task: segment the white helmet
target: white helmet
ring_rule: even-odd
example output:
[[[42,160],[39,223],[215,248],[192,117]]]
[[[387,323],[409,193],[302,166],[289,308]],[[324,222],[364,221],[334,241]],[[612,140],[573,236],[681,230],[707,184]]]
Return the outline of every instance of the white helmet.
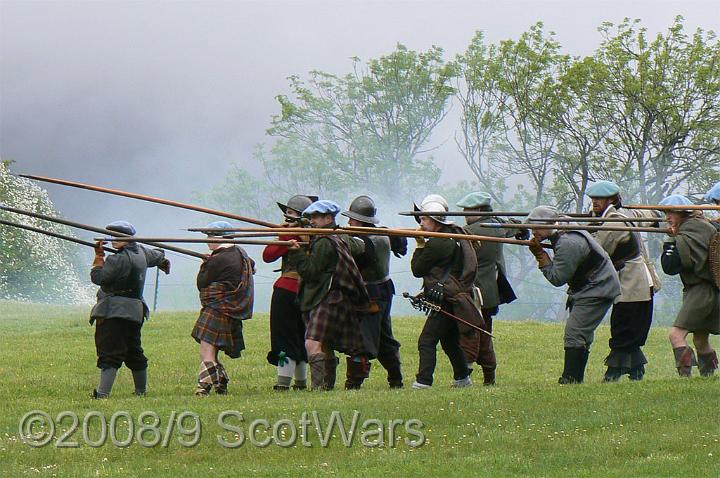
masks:
[[[447,200],[442,196],[435,194],[430,194],[424,198],[419,207],[415,204],[415,210],[425,212],[431,212],[444,213],[448,212],[449,208]],[[453,225],[455,222],[447,220],[447,216],[443,214],[442,214],[428,216],[432,219],[444,225]],[[420,222],[420,216],[415,216],[418,223]]]

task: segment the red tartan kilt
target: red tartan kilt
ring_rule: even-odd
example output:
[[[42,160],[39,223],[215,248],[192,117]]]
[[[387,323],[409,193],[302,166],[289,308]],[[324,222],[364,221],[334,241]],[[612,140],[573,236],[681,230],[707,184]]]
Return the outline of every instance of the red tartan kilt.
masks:
[[[349,355],[357,355],[365,352],[362,330],[360,324],[360,316],[348,299],[343,299],[341,291],[334,290],[329,292],[327,296],[313,309],[308,313],[305,338],[323,343],[333,350]]]
[[[202,341],[210,344],[216,347],[232,358],[238,358],[245,347],[242,331],[242,321],[231,318],[221,314],[216,310],[211,308],[205,307],[201,311],[192,331],[191,336],[199,343]]]

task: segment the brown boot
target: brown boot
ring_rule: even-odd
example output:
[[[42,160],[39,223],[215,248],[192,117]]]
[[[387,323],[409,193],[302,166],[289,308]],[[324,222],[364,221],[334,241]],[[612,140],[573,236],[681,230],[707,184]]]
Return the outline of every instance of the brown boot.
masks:
[[[311,390],[325,390],[325,353],[319,353],[308,356],[308,363],[310,367],[311,377]]]
[[[482,366],[483,376],[483,385],[487,386],[491,386],[496,384],[495,377],[496,379],[496,367],[488,367]]]
[[[364,381],[369,375],[369,362],[367,358],[361,356],[349,357],[346,357],[346,367],[347,365],[345,388],[347,390],[360,389]]]
[[[681,377],[691,377],[692,367],[698,364],[697,363],[693,349],[687,345],[683,347],[678,347],[673,349],[678,373]]]
[[[709,377],[714,375],[714,371],[718,368],[718,358],[714,350],[710,352],[705,354],[698,354],[697,358],[699,371],[701,376],[705,377]]]

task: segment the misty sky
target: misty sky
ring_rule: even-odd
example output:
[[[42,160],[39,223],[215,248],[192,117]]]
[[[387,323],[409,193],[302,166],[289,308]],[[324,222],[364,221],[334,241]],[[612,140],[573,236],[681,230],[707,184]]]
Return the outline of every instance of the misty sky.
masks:
[[[54,176],[183,200],[221,181],[233,162],[255,170],[251,155],[255,144],[268,141],[264,134],[272,115],[279,111],[274,96],[287,91],[287,76],[318,69],[341,74],[350,70],[350,57],[372,58],[391,52],[397,42],[422,51],[434,44],[444,48],[448,59],[463,52],[476,30],[484,30],[489,42],[516,37],[534,23],[542,20],[571,55],[590,54],[601,41],[596,29],[603,21],[619,22],[625,17],[640,18],[651,33],[665,30],[677,14],[684,15],[686,27],[720,30],[720,1],[696,1],[577,1],[292,1],[222,2],[138,1],[30,2],[0,1],[0,158],[16,161],[13,171]],[[47,186],[53,200],[67,217],[101,224],[122,216],[142,226],[143,232],[176,234],[178,228],[201,223],[206,219],[169,209],[83,191]],[[442,124],[433,138],[437,163],[454,170],[443,178],[448,181],[466,177],[468,170],[453,146],[454,123]]]

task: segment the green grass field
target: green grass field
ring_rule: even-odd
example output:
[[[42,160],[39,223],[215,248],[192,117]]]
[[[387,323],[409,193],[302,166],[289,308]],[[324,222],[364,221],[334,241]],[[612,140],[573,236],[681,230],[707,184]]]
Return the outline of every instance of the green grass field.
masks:
[[[654,328],[646,352],[649,362],[647,379],[640,383],[600,384],[609,328],[600,328],[583,385],[559,386],[556,382],[562,367],[562,325],[497,321],[498,387],[452,390],[449,363],[440,350],[435,386],[430,390],[409,389],[417,364],[416,340],[422,324],[422,316],[395,318],[396,335],[402,343],[406,389],[388,391],[381,366],[374,364],[370,379],[362,391],[303,392],[273,393],[274,369],[264,361],[270,339],[266,314],[246,322],[247,351],[241,360],[224,361],[232,379],[229,396],[193,397],[198,363],[197,346],[189,336],[196,313],[159,313],[144,328],[144,345],[150,361],[150,387],[148,397],[133,397],[130,372],[122,369],[110,400],[93,402],[88,397],[97,380],[92,328],[87,323],[88,310],[0,303],[0,323],[3,329],[0,351],[0,476],[235,476],[385,476],[682,477],[720,477],[720,384],[717,379],[679,379],[675,374],[665,328]],[[285,447],[274,444],[262,448],[251,445],[248,435],[251,421],[288,419],[298,425],[303,413],[316,411],[324,427],[333,411],[340,411],[348,428],[355,409],[359,412],[358,430],[350,447],[345,446],[337,427],[327,447],[322,447],[313,423],[308,428],[307,447],[299,437],[296,446]],[[143,411],[153,411],[161,417],[158,439],[168,437],[167,446],[143,447],[135,438],[127,448],[108,443],[97,448],[89,446],[83,436],[83,418],[91,411],[99,411],[108,421],[117,411],[126,411],[136,421]],[[62,410],[76,413],[81,421],[68,440],[80,444],[75,448],[55,447],[64,430],[72,430],[70,417],[62,418],[54,439],[48,446],[33,448],[20,440],[18,428],[21,417],[31,410],[43,410],[55,419]],[[189,440],[176,429],[165,434],[168,418],[185,411],[196,412],[202,424],[199,443],[193,447],[182,446],[178,439]],[[242,413],[244,421],[226,419],[227,424],[240,425],[246,438],[242,447],[231,449],[220,446],[218,437],[237,444],[239,437],[216,422],[220,413],[229,409]],[[422,420],[425,444],[415,448],[406,442],[418,438],[402,426],[395,428],[396,445],[390,445],[389,420]],[[379,426],[368,418],[384,422],[384,446],[366,447],[360,437],[377,441]],[[100,441],[100,418],[90,419],[88,440]],[[115,429],[120,440],[128,434],[128,422],[118,419]],[[272,436],[261,426],[258,441]],[[144,442],[157,436],[147,431]]]

